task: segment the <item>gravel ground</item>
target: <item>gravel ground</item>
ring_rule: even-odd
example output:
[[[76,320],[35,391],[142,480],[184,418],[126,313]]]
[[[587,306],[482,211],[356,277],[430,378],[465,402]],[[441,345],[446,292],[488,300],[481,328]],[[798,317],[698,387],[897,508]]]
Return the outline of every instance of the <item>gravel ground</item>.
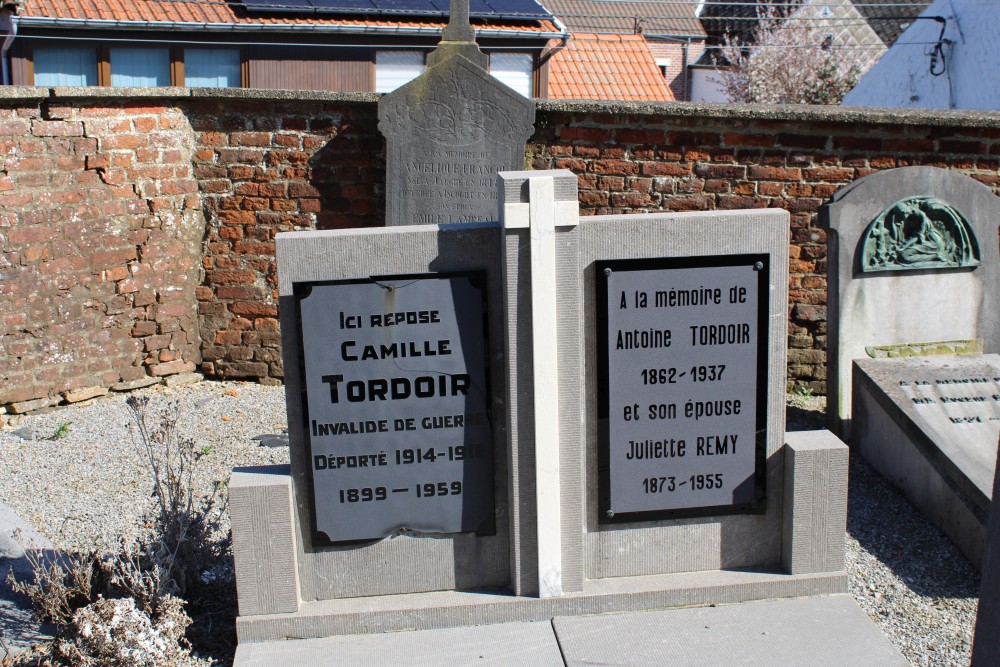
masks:
[[[91,402],[15,419],[15,423],[0,430],[0,500],[63,550],[99,546],[117,533],[135,537],[141,527],[141,516],[154,502],[145,465],[130,436],[125,395],[111,395]],[[914,666],[968,666],[980,577],[945,536],[924,519],[859,458],[851,462],[847,553],[852,595]],[[176,400],[180,406],[179,431],[194,440],[203,454],[196,466],[196,486],[206,495],[237,466],[288,463],[288,448],[263,446],[256,437],[277,435],[285,428],[284,388],[245,383],[204,382],[176,388],[156,387],[139,391],[149,397],[154,410]],[[823,397],[789,396],[788,421],[790,430],[824,428]]]
[[[126,394],[114,394],[82,404],[56,409],[44,414],[28,414],[0,432],[0,500],[61,549],[78,549],[99,546],[115,535],[138,536],[143,513],[153,507],[152,484],[139,448],[134,444],[128,424],[131,416],[125,402]],[[233,467],[288,463],[288,447],[262,447],[256,436],[280,434],[285,427],[284,388],[247,383],[201,382],[173,388],[159,386],[134,392],[150,399],[148,414],[151,418],[175,401],[179,407],[178,432],[196,442],[196,450],[204,453],[195,464],[194,485],[202,494],[210,494],[218,482],[227,482]],[[56,437],[63,424],[68,425],[62,437]]]

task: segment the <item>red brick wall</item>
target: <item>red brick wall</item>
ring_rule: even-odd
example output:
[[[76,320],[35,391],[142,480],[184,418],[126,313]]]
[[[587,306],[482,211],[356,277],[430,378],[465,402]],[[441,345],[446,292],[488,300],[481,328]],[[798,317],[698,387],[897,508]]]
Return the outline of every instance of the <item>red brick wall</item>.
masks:
[[[203,262],[206,278],[197,291],[203,347],[202,371],[211,377],[280,380],[283,374],[277,315],[277,279],[274,258],[274,234],[299,229],[329,229],[382,225],[384,205],[384,143],[377,131],[374,105],[270,102],[241,102],[235,105],[228,101],[205,101],[191,106],[191,121],[195,134],[194,172],[199,181],[206,224]]]
[[[738,209],[771,207],[787,209],[791,215],[788,383],[825,394],[826,304],[826,232],[817,225],[817,210],[834,192],[854,180],[884,169],[917,165],[934,166],[963,172],[1000,192],[1000,115],[978,128],[936,117],[934,124],[915,123],[921,116],[901,111],[895,124],[893,115],[876,114],[871,121],[864,116],[818,111],[800,118],[746,119],[746,108],[733,107],[727,112],[718,108],[700,119],[675,114],[611,115],[600,113],[552,113],[529,145],[534,169],[568,168],[579,175],[581,212],[599,214]]]
[[[185,114],[175,107],[153,102],[112,100],[78,105],[55,103],[0,104],[0,380],[0,405],[18,411],[91,396],[118,382],[194,369],[200,358],[198,323],[193,297],[199,278],[198,254],[203,225],[191,160],[191,134]]]
[[[384,209],[384,143],[377,131],[376,108],[370,98],[281,99],[279,93],[226,99],[178,97],[166,101],[96,97],[71,100],[42,99],[37,89],[25,89],[25,98],[0,100],[0,395],[0,407],[41,399],[27,407],[75,399],[119,382],[174,373],[196,367],[211,377],[281,381],[273,235],[282,230],[380,225]],[[1000,190],[1000,115],[903,112],[888,114],[813,109],[755,110],[745,107],[666,105],[652,108],[615,105],[547,103],[538,111],[536,134],[526,147],[533,168],[569,168],[579,175],[581,207],[583,214],[779,207],[791,212],[789,380],[819,393],[825,391],[826,303],[826,235],[817,225],[817,209],[837,189],[876,170],[921,164],[957,170]]]

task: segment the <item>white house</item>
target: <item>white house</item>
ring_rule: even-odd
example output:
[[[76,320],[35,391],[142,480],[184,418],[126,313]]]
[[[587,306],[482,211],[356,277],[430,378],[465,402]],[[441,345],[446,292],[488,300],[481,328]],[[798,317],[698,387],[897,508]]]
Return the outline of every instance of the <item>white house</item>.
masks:
[[[997,36],[1000,32],[1000,8],[995,0],[936,0],[919,15],[889,50],[844,98],[842,105],[943,109],[1000,110],[1000,51],[997,44]]]

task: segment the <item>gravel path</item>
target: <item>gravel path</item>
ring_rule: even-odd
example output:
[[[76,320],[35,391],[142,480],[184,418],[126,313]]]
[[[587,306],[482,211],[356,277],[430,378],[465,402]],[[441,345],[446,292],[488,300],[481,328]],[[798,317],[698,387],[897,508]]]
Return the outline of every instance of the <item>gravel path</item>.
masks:
[[[139,533],[143,513],[153,507],[152,486],[146,465],[132,439],[128,425],[130,414],[123,394],[114,394],[83,404],[65,407],[41,415],[31,414],[0,431],[0,500],[61,549],[77,549],[98,546],[117,534],[134,537]],[[209,495],[217,482],[227,482],[233,467],[288,463],[287,447],[264,447],[254,436],[280,434],[285,427],[284,388],[254,384],[202,382],[174,388],[160,386],[135,392],[150,399],[148,415],[152,418],[175,400],[179,406],[178,432],[192,439],[203,454],[194,466],[196,488]],[[55,437],[66,423],[63,437]]]
[[[0,500],[61,548],[70,549],[100,545],[116,534],[137,535],[143,512],[152,506],[151,485],[143,462],[130,437],[125,395],[113,395],[93,401],[19,419],[0,431]],[[979,584],[979,577],[944,535],[932,526],[860,459],[851,462],[847,551],[847,563],[853,596],[914,666],[965,666],[969,663]],[[255,437],[279,434],[285,426],[284,388],[244,383],[205,382],[176,388],[156,387],[137,392],[150,397],[152,409],[176,400],[181,405],[180,431],[195,440],[203,453],[196,467],[196,486],[207,494],[237,466],[288,463],[288,448],[263,446]],[[823,398],[793,396],[789,397],[788,420],[790,429],[823,428]]]

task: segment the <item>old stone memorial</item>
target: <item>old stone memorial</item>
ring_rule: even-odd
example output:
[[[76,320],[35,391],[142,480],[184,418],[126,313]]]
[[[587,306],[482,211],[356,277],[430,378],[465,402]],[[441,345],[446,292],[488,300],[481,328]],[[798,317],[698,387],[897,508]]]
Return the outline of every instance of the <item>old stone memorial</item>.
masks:
[[[821,222],[828,228],[828,408],[832,429],[846,437],[851,433],[852,360],[870,357],[869,350],[883,346],[902,346],[910,349],[905,354],[980,351],[1000,353],[1000,318],[995,317],[1000,307],[1000,265],[996,222],[1000,217],[1000,204],[989,188],[967,176],[934,167],[910,167],[877,172],[840,189],[820,211]]]
[[[993,455],[1000,425],[994,404],[996,352],[1000,351],[1000,320],[996,317],[1000,266],[996,220],[1000,218],[1000,205],[990,189],[968,177],[933,167],[894,169],[867,177],[837,192],[820,214],[830,228],[829,283],[828,410],[831,428],[839,430],[882,474],[902,488],[907,497],[954,540],[974,565],[981,562],[994,467]]]
[[[475,33],[468,21],[468,4],[453,1],[451,18],[440,45],[428,58],[429,69],[417,78],[383,97],[378,103],[379,128],[387,141],[386,222],[387,226],[433,224],[496,220],[497,214],[495,179],[498,171],[523,168],[526,142],[533,132],[535,110],[533,102],[499,82],[486,71],[487,59],[475,43]]]
[[[602,439],[602,522],[624,522],[660,517],[762,511],[765,498],[766,375],[758,370],[766,366],[769,301],[769,257],[765,255],[733,255],[676,259],[599,261],[597,265],[600,336],[598,348],[602,363],[599,384],[601,418],[607,420],[607,432]]]
[[[302,335],[302,367],[305,371],[304,436],[309,453],[315,544],[386,537],[398,530],[445,533],[466,532],[493,532],[492,436],[487,411],[484,273],[459,275],[439,274],[402,276],[329,283],[297,283],[293,286]]]
[[[992,493],[997,441],[1000,436],[1000,355],[985,355],[860,359],[855,361],[855,378],[853,443],[867,460],[907,495],[908,499],[948,535],[975,565],[980,564],[985,546],[986,526]]]

